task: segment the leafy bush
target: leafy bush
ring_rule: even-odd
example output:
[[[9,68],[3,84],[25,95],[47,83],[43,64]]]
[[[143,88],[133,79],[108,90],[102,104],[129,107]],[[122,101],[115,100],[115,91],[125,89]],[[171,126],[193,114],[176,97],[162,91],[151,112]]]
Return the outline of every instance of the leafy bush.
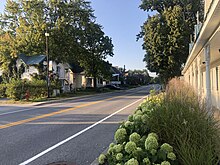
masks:
[[[7,96],[8,97],[12,99],[17,100],[22,99],[22,97],[25,93],[24,90],[25,92],[24,87],[24,81],[20,80],[17,80],[13,79],[6,85],[6,89],[5,93]]]
[[[220,151],[219,141],[220,137],[218,124],[210,114],[206,111],[204,104],[198,101],[198,96],[194,93],[192,89],[183,84],[178,80],[174,85],[172,80],[165,94],[153,95],[144,101],[137,109],[134,114],[129,116],[127,121],[121,124],[115,135],[115,143],[110,144],[108,151],[105,158],[106,162],[110,165],[120,164],[129,165],[127,164],[152,165],[150,164],[171,165],[179,164],[186,165],[212,165],[217,164],[219,160],[218,157]]]
[[[0,84],[0,98],[5,96],[6,94],[5,95],[6,89],[6,84]]]
[[[28,82],[26,85],[26,91],[29,90],[30,95],[30,99],[34,100],[35,99],[42,98],[47,96],[47,85],[45,80],[41,80],[33,79],[33,80]]]
[[[103,164],[107,161],[109,165],[121,164],[128,165],[132,164],[133,165],[137,164],[138,165],[148,165],[160,163],[167,164],[175,164],[176,160],[176,156],[170,148],[171,146],[166,143],[159,146],[158,137],[155,133],[152,133],[148,134],[147,139],[145,136],[144,139],[145,146],[140,143],[141,139],[140,135],[134,132],[130,136],[129,140],[125,138],[122,144],[113,144],[115,143],[110,144],[108,151],[106,155],[102,154],[99,157],[99,164]],[[118,129],[120,130],[120,132],[125,129]],[[164,150],[168,147],[168,150]]]
[[[33,100],[35,99],[42,98],[47,96],[47,84],[45,80],[42,80],[34,79],[30,81],[26,80],[17,80],[13,79],[6,85],[6,89],[5,93],[7,96],[8,97],[15,100],[19,100],[24,99],[28,91],[30,95],[30,97],[29,99]],[[55,83],[51,83],[50,87],[50,91],[51,93],[53,89],[58,89],[60,88],[59,84],[58,87]],[[1,86],[0,88],[0,93],[1,91]]]
[[[168,86],[166,93],[160,107],[155,108],[155,110],[150,114],[149,121],[149,127],[151,131],[156,132],[163,141],[164,142],[168,142],[174,147],[177,154],[179,160],[181,164],[188,165],[210,165],[217,164],[218,160],[216,155],[219,155],[219,141],[220,137],[218,123],[214,120],[213,116],[208,113],[203,103],[198,101],[198,96],[194,93],[192,89],[182,82],[178,80],[172,80]],[[168,157],[173,157],[171,153]],[[167,145],[166,148],[170,148]]]

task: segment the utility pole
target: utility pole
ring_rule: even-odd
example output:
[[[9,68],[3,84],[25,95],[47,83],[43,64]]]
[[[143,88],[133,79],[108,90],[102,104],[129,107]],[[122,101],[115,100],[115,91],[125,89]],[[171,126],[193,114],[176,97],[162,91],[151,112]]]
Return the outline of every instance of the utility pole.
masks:
[[[49,92],[50,87],[50,83],[49,70],[49,60],[48,45],[48,41],[49,33],[46,32],[45,34],[46,40],[46,50],[47,64],[47,97],[50,98],[50,90]]]

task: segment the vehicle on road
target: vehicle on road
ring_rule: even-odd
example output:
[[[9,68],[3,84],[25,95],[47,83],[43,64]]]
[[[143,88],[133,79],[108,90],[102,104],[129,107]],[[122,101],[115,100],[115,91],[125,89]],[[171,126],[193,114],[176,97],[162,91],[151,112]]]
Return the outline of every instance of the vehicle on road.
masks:
[[[121,90],[121,88],[113,84],[107,84],[109,85],[105,85],[104,88],[106,88],[116,90]]]

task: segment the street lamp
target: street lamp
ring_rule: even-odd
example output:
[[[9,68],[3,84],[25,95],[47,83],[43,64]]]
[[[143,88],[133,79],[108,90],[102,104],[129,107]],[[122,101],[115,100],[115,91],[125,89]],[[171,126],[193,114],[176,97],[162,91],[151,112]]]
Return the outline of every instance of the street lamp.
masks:
[[[46,32],[45,34],[46,40],[46,50],[47,64],[47,95],[48,99],[50,97],[49,86],[50,88],[50,84],[49,69],[49,61],[48,46],[48,41],[49,33]]]

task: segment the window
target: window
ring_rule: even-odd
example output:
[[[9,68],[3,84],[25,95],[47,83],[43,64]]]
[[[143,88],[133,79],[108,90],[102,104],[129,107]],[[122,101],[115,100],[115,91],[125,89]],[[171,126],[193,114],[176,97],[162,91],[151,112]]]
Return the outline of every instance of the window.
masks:
[[[218,83],[219,79],[219,70],[217,66],[216,69],[216,89],[218,92],[219,88],[219,81]]]

